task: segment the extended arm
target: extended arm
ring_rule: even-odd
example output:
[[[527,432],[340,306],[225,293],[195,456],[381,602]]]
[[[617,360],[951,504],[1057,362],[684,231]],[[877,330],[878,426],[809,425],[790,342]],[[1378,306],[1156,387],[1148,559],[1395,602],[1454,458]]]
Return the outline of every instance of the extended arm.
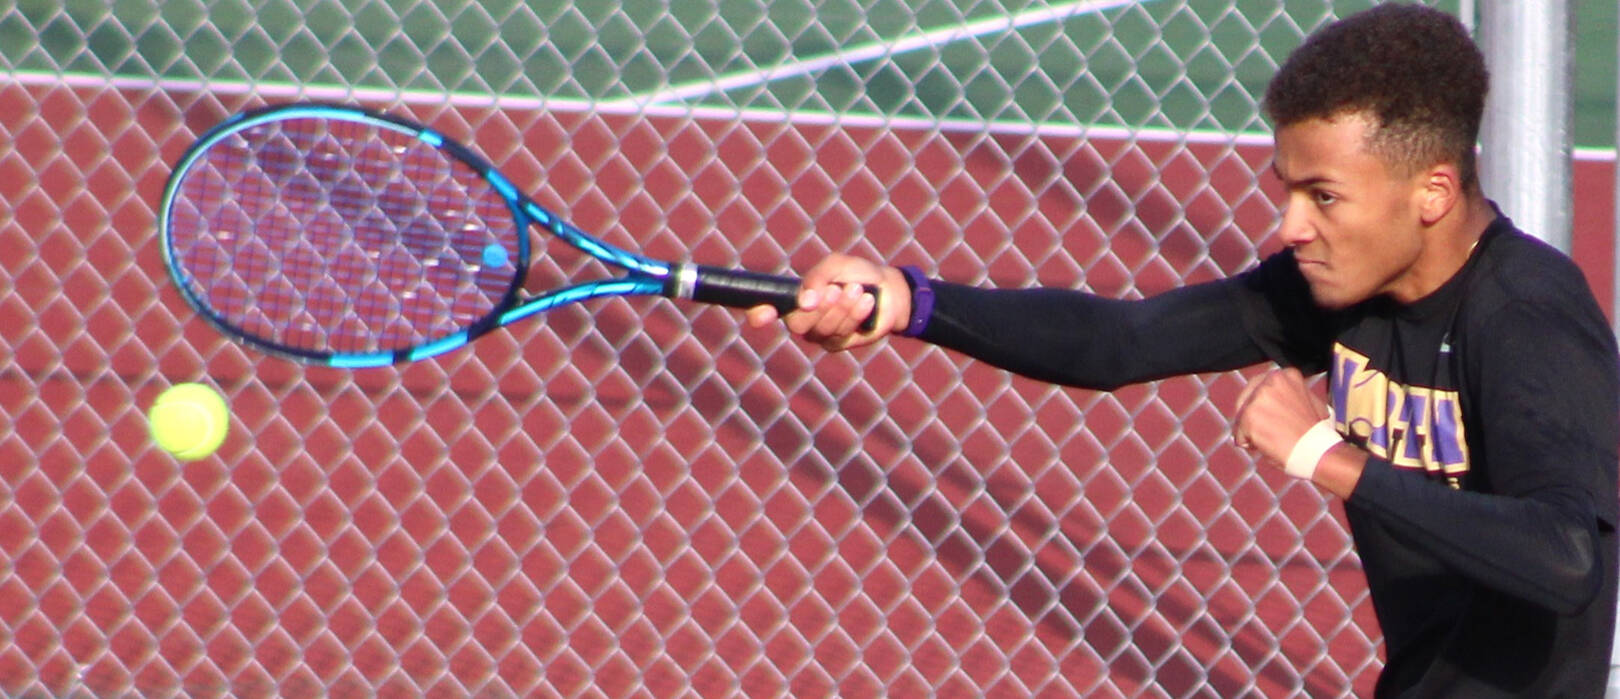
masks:
[[[1101,390],[1182,374],[1234,369],[1263,361],[1266,357],[1237,320],[1239,312],[1230,287],[1235,281],[1220,281],[1181,288],[1142,300],[1113,300],[1077,291],[1048,289],[991,290],[934,282],[935,308],[920,338],[964,353],[1004,369],[1049,382]]]
[[[930,280],[930,302],[913,307],[913,287],[899,269],[844,255],[832,254],[804,274],[798,310],[784,318],[790,331],[831,351],[868,345],[896,332],[912,335],[1030,377],[1066,385],[1106,390],[1174,375],[1235,369],[1271,359],[1283,364],[1323,368],[1331,318],[1315,309],[1289,252],[1271,256],[1255,269],[1228,279],[1180,288],[1143,300],[1116,300],[1068,289],[995,290]],[[775,309],[763,305],[748,311],[749,324],[759,328],[779,320]],[[874,306],[872,295],[860,292],[863,284],[879,285],[883,302]],[[877,316],[870,332],[856,330],[874,312]]]

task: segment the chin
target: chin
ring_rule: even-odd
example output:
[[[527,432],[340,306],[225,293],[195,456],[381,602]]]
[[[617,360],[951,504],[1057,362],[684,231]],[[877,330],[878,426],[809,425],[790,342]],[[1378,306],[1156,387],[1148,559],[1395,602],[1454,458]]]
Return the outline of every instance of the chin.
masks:
[[[1328,310],[1341,310],[1357,304],[1364,299],[1354,297],[1350,294],[1336,293],[1330,290],[1312,286],[1311,291],[1312,298],[1318,306]]]

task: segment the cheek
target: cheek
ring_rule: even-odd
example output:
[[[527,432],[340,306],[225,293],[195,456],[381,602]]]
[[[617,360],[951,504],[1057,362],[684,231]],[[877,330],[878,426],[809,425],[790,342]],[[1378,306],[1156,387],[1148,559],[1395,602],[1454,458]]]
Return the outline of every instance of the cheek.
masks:
[[[1422,240],[1415,235],[1396,234],[1392,231],[1386,230],[1363,238],[1358,250],[1356,267],[1366,283],[1381,288],[1399,279],[1414,265],[1422,250]]]
[[[1369,237],[1371,248],[1380,252],[1383,257],[1398,265],[1405,266],[1416,260],[1423,248],[1423,240],[1420,232],[1416,230],[1401,230],[1388,227]]]
[[[1353,302],[1373,296],[1401,274],[1415,256],[1406,240],[1393,236],[1388,228],[1377,225],[1376,221],[1357,222],[1340,227],[1332,246],[1333,284]]]

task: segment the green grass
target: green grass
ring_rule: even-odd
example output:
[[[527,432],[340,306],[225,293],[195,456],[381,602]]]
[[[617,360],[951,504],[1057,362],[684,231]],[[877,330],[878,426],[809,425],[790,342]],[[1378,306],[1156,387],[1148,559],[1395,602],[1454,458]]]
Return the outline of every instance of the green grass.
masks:
[[[0,13],[0,69],[232,81],[350,85],[393,89],[613,100],[904,37],[934,28],[1011,15],[1040,6],[1028,0],[723,0],[716,3],[671,3],[666,0],[568,1],[201,0],[96,2],[24,0]],[[955,119],[1251,131],[1264,130],[1254,102],[1278,61],[1311,29],[1327,19],[1321,0],[1255,0],[1231,2],[1160,0],[979,37],[696,98],[709,105]],[[1575,137],[1581,147],[1614,146],[1616,9],[1611,2],[1578,1]],[[1368,7],[1372,0],[1342,0],[1332,5],[1340,15]],[[1437,3],[1455,12],[1457,0]]]
[[[1617,56],[1617,40],[1620,36],[1620,8],[1614,0],[1575,0],[1576,16],[1576,60],[1574,79],[1573,131],[1575,143],[1583,147],[1614,147],[1616,134]]]

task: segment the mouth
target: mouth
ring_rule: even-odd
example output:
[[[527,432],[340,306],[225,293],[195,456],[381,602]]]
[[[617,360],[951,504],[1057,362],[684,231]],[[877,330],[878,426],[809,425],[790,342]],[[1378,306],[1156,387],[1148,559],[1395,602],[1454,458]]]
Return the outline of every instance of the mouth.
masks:
[[[1316,288],[1328,283],[1331,274],[1328,265],[1323,261],[1317,260],[1297,259],[1299,273],[1311,287]]]

